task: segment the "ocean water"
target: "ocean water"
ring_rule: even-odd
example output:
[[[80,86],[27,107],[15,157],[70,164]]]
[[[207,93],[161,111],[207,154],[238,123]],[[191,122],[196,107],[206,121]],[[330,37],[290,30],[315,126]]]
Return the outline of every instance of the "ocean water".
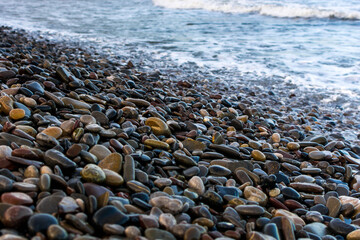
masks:
[[[233,81],[255,81],[262,78],[276,78],[306,86],[331,89],[331,91],[350,90],[360,93],[360,5],[358,0],[185,0],[31,0],[0,0],[0,24],[49,34],[53,36],[79,40],[104,49],[114,54],[127,55],[143,53],[155,59],[158,64],[193,64],[213,73],[223,70],[236,73],[241,76]]]

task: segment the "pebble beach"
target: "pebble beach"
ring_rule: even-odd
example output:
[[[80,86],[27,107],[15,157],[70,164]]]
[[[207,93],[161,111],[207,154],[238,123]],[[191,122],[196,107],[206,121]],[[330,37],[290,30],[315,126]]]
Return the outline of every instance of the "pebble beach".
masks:
[[[166,70],[152,70],[142,71],[144,67],[126,59],[117,59],[83,48],[32,36],[26,31],[0,27],[0,78],[1,84],[0,109],[0,240],[11,239],[150,239],[200,239],[204,240],[219,239],[282,240],[302,239],[325,240],[360,240],[360,139],[359,109],[323,103],[317,98],[311,98],[318,90],[305,91],[292,84],[272,83],[271,87],[212,81],[182,73],[172,79]]]

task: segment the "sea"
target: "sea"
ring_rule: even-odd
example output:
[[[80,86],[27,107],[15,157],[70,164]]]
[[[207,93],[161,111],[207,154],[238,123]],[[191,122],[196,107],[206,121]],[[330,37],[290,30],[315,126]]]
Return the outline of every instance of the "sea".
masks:
[[[193,66],[217,79],[228,78],[227,81],[252,81],[255,86],[259,79],[277,79],[277,81],[293,83],[310,88],[326,89],[330,92],[345,92],[359,97],[360,90],[360,0],[30,0],[0,0],[0,24],[39,33],[54,39],[62,39],[77,41],[113,55],[137,58],[138,62],[147,62],[150,67],[161,68],[176,66],[181,70]],[[147,60],[146,56],[150,57],[151,61]]]

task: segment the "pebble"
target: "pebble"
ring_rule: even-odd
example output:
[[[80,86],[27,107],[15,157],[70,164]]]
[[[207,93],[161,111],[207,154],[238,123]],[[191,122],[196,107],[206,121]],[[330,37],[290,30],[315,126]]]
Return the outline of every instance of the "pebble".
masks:
[[[9,117],[14,120],[19,120],[25,117],[25,111],[23,109],[19,109],[20,108],[16,109],[12,109],[9,113]]]
[[[103,170],[98,166],[94,164],[87,164],[81,171],[81,176],[86,182],[101,183],[106,180],[106,176]]]
[[[47,231],[50,225],[56,224],[57,226],[58,222],[57,219],[53,216],[49,214],[43,213],[38,213],[33,215],[29,218],[29,219],[27,223],[29,231],[33,234],[40,232],[44,234],[46,234]]]
[[[123,239],[312,239],[321,240],[358,239],[360,176],[357,171],[360,164],[359,140],[344,133],[358,125],[356,108],[350,111],[336,108],[336,114],[331,110],[332,104],[325,105],[297,94],[288,94],[291,86],[279,84],[268,92],[262,92],[255,86],[247,86],[243,83],[228,86],[208,79],[201,73],[198,79],[191,80],[182,70],[173,76],[149,69],[143,72],[135,67],[137,61],[126,63],[112,57],[45,39],[39,41],[22,30],[0,27],[1,40],[0,65],[0,78],[2,82],[0,101],[0,220],[2,228],[0,239]]]

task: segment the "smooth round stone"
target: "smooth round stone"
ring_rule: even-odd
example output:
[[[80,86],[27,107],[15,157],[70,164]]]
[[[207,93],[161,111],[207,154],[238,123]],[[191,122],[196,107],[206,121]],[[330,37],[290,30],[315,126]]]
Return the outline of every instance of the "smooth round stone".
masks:
[[[296,142],[290,142],[287,144],[287,148],[291,151],[295,151],[300,149],[300,144]]]
[[[49,136],[51,136],[57,139],[61,136],[63,132],[61,128],[59,127],[49,127],[45,129],[41,132]]]
[[[109,189],[102,186],[98,185],[94,183],[84,183],[83,185],[85,189],[86,195],[89,196],[93,195],[94,196],[97,198],[98,198],[102,195],[106,194],[106,192],[108,192],[110,196],[114,196],[114,193],[110,190]]]
[[[91,148],[89,151],[91,154],[95,155],[98,159],[99,160],[101,161],[102,160],[111,154],[111,151],[106,147],[102,145],[97,144],[92,147]]]
[[[191,177],[197,175],[199,175],[201,171],[199,167],[195,166],[188,168],[183,171],[183,175],[186,177]],[[205,166],[206,170],[209,170],[206,168]]]
[[[103,229],[105,233],[112,235],[121,235],[123,234],[125,229],[124,228],[123,226],[116,224],[104,224]]]
[[[141,232],[139,228],[135,226],[127,226],[125,230],[125,234],[127,238],[134,239],[140,236],[141,236]]]
[[[141,226],[146,229],[149,228],[159,228],[159,224],[157,218],[155,216],[141,215],[139,217],[140,226]]]
[[[3,192],[7,192],[12,190],[13,186],[13,181],[10,179],[2,175],[0,175],[0,193]]]
[[[151,199],[149,203],[154,207],[156,207],[160,208],[163,212],[168,213],[176,214],[180,212],[181,211],[183,207],[183,203],[179,200],[177,199],[173,199],[169,197],[165,196],[159,196]]]
[[[135,163],[133,158],[129,155],[125,156],[124,168],[123,173],[123,177],[125,181],[125,182],[130,181],[135,179]]]
[[[79,208],[79,206],[74,198],[65,196],[67,197],[63,197],[61,201],[60,201],[58,205],[59,211],[61,213],[71,213],[76,212]]]
[[[345,236],[350,233],[356,230],[357,229],[353,226],[344,222],[337,218],[331,220],[328,226],[329,228],[337,234]]]
[[[172,228],[173,226],[177,224],[175,217],[171,214],[167,213],[161,213],[159,217],[159,223],[168,230]]]
[[[276,239],[280,239],[280,236],[278,228],[276,224],[274,223],[267,223],[264,227],[263,232],[268,235],[274,237]]]
[[[22,206],[10,206],[5,212],[3,216],[2,221],[6,227],[17,228],[22,227],[22,223],[23,225],[33,213],[32,209],[28,207]]]
[[[326,225],[322,223],[316,222],[308,224],[302,228],[304,229],[304,230],[311,233],[315,234],[321,237],[325,236],[325,235],[329,234],[329,231]]]
[[[90,105],[84,102],[74,99],[68,97],[65,97],[61,98],[62,102],[67,106],[71,105],[76,109],[90,109],[91,107]]]
[[[68,158],[62,153],[54,149],[51,149],[46,151],[44,156],[44,160],[47,165],[51,167],[55,167],[55,165],[57,165],[61,168],[66,170],[70,170],[75,169],[76,165],[77,164]]]
[[[84,124],[86,125],[89,124],[96,124],[96,120],[93,116],[89,115],[83,115],[80,117],[80,121]]]
[[[20,192],[10,192],[6,193],[3,193],[1,196],[1,202],[6,203],[17,205],[30,205],[33,203],[33,199],[28,195],[24,193]]]
[[[326,206],[329,210],[329,214],[328,215],[335,218],[339,215],[341,207],[341,203],[339,199],[336,197],[330,196],[327,200]]]
[[[49,214],[43,213],[37,213],[39,214],[32,215],[29,219],[27,224],[28,226],[29,231],[34,234],[41,232],[45,234],[46,233],[49,226],[54,224],[58,225],[58,223],[57,219],[53,216]]]
[[[168,136],[172,133],[171,132],[168,126],[164,121],[159,118],[155,117],[150,117],[145,121],[145,125],[150,126],[153,133],[158,136],[159,135],[163,135]]]
[[[122,212],[117,208],[115,206],[109,205],[98,210],[93,216],[93,222],[98,226],[102,228],[105,224],[117,224],[122,225],[126,223],[129,219],[129,217]]]
[[[188,183],[188,186],[198,194],[201,195],[205,193],[205,187],[203,182],[201,178],[197,176],[195,176],[191,178]]]
[[[39,185],[41,191],[49,191],[51,186],[51,179],[49,175],[49,174],[44,173],[46,174],[42,174],[40,178]]]
[[[109,120],[107,116],[103,113],[98,111],[93,111],[91,115],[95,118],[98,123],[102,125],[107,125],[109,124]]]
[[[328,215],[329,210],[325,205],[321,204],[317,204],[309,209],[311,210],[309,211],[316,211],[324,215]]]
[[[273,133],[273,136],[272,134],[271,138],[274,143],[279,143],[281,139],[281,137],[279,133]]]
[[[313,183],[315,182],[315,178],[312,177],[307,175],[298,175],[300,176],[296,176],[294,180],[296,182],[302,182],[309,183]]]
[[[186,230],[184,236],[184,240],[199,240],[201,237],[201,233],[199,229],[195,227],[190,227],[190,228]]]
[[[137,193],[142,192],[146,192],[144,193],[150,194],[150,192],[151,192],[149,188],[140,182],[135,180],[132,180],[127,182],[127,186],[133,191]]]
[[[74,158],[79,155],[82,150],[82,148],[80,144],[72,144],[74,145],[70,145],[72,146],[67,150],[66,155],[67,156],[71,158]]]
[[[298,191],[308,192],[321,193],[324,191],[323,187],[319,186],[319,185],[312,183],[292,182],[294,183],[291,183],[288,185]]]
[[[316,211],[308,211],[305,216],[306,220],[309,222],[323,222],[324,218],[323,220],[322,214]]]
[[[24,172],[24,177],[27,178],[38,178],[39,176],[39,171],[35,166],[31,165],[27,167]]]
[[[63,196],[54,195],[50,195],[41,199],[38,203],[36,207],[36,211],[42,213],[53,214],[58,212],[58,206],[61,201],[63,198]]]
[[[28,107],[32,107],[31,108],[36,106],[37,104],[36,100],[32,99],[34,98],[27,97],[23,97],[25,98],[20,99],[23,103],[24,104]]]
[[[328,151],[313,151],[309,153],[309,157],[314,160],[319,160],[317,161],[322,160],[331,159],[332,155],[332,153]]]
[[[206,144],[200,141],[197,141],[190,138],[185,139],[187,140],[182,141],[182,143],[184,147],[185,148],[191,152],[196,151],[202,151],[206,149]]]
[[[145,230],[145,237],[150,240],[155,240],[159,239],[166,240],[176,240],[176,237],[175,239],[174,235],[167,231],[156,228],[149,228]]]
[[[261,151],[257,150],[253,150],[251,153],[251,157],[255,159],[253,160],[260,161],[265,161],[266,159],[266,157]]]
[[[147,101],[143,99],[137,98],[126,98],[126,101],[131,102],[140,107],[149,107],[151,105],[150,102]]]
[[[231,174],[231,171],[225,167],[218,165],[211,165],[209,168],[209,170],[210,174],[218,176],[227,176]]]
[[[121,175],[111,170],[105,169],[103,169],[103,173],[104,172],[106,177],[105,182],[106,185],[110,186],[117,187],[121,186],[124,182],[124,180]]]
[[[183,151],[179,150],[178,150],[174,152],[173,155],[174,156],[176,161],[181,164],[183,164],[187,166],[196,166],[197,164],[194,159],[193,159],[185,154]]]
[[[251,216],[259,216],[264,214],[265,212],[264,208],[260,206],[256,205],[239,205],[235,207],[235,209],[240,215]]]
[[[12,149],[8,146],[4,145],[0,145],[0,158],[4,158],[8,157],[12,155]]]
[[[47,230],[47,237],[51,240],[64,240],[68,239],[68,234],[66,230],[60,226],[55,224],[51,225],[50,225]]]
[[[301,196],[295,189],[288,187],[286,187],[281,190],[281,191],[283,195],[287,198],[298,200],[302,197]]]
[[[286,210],[282,209],[276,209],[278,210],[274,210],[274,212],[272,212],[273,217],[280,217],[280,216],[289,218],[294,224],[298,224],[302,226],[306,225],[305,224],[304,220],[302,218],[295,214]]]
[[[106,178],[106,176],[103,170],[98,166],[94,164],[87,164],[81,171],[80,173],[82,178],[87,182],[100,183],[104,182]]]
[[[251,186],[247,186],[244,190],[244,195],[247,200],[258,202],[261,206],[265,206],[267,202],[268,199],[265,193],[264,193],[260,190],[256,188]]]
[[[13,108],[13,103],[14,103],[12,99],[8,96],[2,96],[0,99],[1,111],[5,113],[7,116],[9,113]]]
[[[171,179],[167,178],[159,178],[155,180],[154,183],[155,186],[161,189],[167,186],[171,186],[172,184],[172,183]]]
[[[10,118],[14,120],[19,120],[25,117],[25,111],[22,109],[18,108],[16,109],[12,109],[9,113]]]
[[[356,230],[350,233],[346,236],[346,240],[359,240],[360,238],[360,229]]]
[[[164,150],[170,149],[169,143],[168,145],[166,142],[164,142],[152,139],[146,139],[144,142],[144,144],[152,147],[155,148],[166,149]]]

